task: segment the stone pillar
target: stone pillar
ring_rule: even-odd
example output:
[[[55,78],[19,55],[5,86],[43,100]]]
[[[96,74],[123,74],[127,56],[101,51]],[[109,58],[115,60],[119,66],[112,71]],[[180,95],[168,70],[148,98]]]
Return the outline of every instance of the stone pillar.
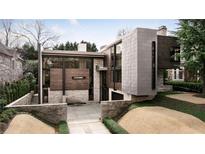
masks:
[[[103,59],[96,59],[96,57],[93,61],[93,87],[94,101],[100,101],[100,72],[96,70],[96,66],[98,65],[99,66],[103,66]]]
[[[164,82],[163,73],[163,69],[158,69],[157,76],[157,90],[158,92],[171,91],[172,90],[172,86],[170,85],[165,85]]]

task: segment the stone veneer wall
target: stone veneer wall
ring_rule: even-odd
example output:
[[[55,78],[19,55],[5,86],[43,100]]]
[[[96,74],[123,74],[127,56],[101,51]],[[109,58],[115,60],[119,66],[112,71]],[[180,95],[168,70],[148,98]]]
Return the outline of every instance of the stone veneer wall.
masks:
[[[13,105],[17,105],[15,106],[22,105],[27,105],[31,104],[32,97],[34,93],[32,90],[31,92],[25,95],[11,103],[6,106],[9,107]]]
[[[67,96],[70,97],[68,96],[75,97],[76,99],[80,99],[81,101],[88,102],[88,90],[66,90],[65,92],[65,96],[63,96],[63,94],[61,90],[57,91],[50,91],[49,89],[48,94],[48,98],[49,98],[48,102],[52,104],[59,103],[65,103],[65,101]]]
[[[158,69],[157,76],[157,88],[158,92],[172,91],[173,89],[172,85],[164,85],[163,76],[163,69]]]
[[[88,90],[66,90],[65,95],[66,93],[66,96],[70,97],[69,96],[73,97],[77,99],[79,99],[83,102],[88,102],[88,98],[89,100],[88,95]]]
[[[22,62],[16,58],[7,56],[0,53],[0,83],[10,82],[12,81],[21,79],[23,77],[23,73]]]
[[[122,91],[133,95],[139,95],[137,96],[146,95],[155,95],[157,91],[152,89],[152,41],[155,41],[157,44],[157,31],[155,30],[143,28],[137,28],[132,32],[125,36],[122,40]]]
[[[47,104],[29,105],[14,105],[7,107],[9,108],[13,108],[17,110],[17,111],[24,112],[28,112],[33,114],[41,119],[51,123],[53,124],[57,124],[61,121],[67,121],[67,104],[65,103],[61,103],[57,104]]]
[[[94,97],[94,101],[100,101],[100,71],[99,73],[96,69],[97,64],[99,66],[103,66],[103,59],[94,59],[93,64],[94,62],[93,67],[93,81],[94,85],[93,89]]]
[[[121,100],[117,100],[115,101],[101,101],[101,118],[103,119],[105,117],[109,117],[113,118],[119,115],[124,112],[125,109],[131,104],[132,104],[132,101],[125,101]]]
[[[61,90],[57,91],[50,91],[50,89],[48,89],[48,103],[52,103],[53,104],[57,103],[61,103],[64,101],[62,100],[63,92]]]

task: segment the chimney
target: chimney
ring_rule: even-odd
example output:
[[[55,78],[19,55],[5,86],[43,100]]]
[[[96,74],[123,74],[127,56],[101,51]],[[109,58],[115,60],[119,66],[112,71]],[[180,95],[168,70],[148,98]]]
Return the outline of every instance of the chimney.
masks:
[[[78,51],[85,52],[87,52],[87,44],[85,43],[79,43],[78,46]]]
[[[157,35],[160,35],[167,36],[167,27],[163,25],[164,26],[160,26],[158,29]]]

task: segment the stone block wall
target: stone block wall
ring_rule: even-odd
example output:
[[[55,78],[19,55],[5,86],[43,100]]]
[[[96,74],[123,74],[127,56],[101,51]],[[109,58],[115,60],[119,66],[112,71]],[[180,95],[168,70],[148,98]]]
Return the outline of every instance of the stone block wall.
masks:
[[[62,103],[58,104],[46,104],[28,105],[15,105],[9,106],[9,108],[13,108],[17,110],[17,111],[24,112],[28,112],[33,114],[41,119],[51,123],[53,124],[57,124],[61,121],[67,121],[67,104],[65,103]]]
[[[32,97],[34,92],[33,91],[29,93],[16,100],[5,107],[9,107],[14,105],[18,106],[19,105],[27,105],[31,104]]]
[[[98,65],[99,66],[103,66],[103,59],[94,59],[93,70],[93,81],[94,85],[93,89],[94,95],[94,101],[100,101],[100,72],[96,70],[96,66]]]
[[[131,104],[132,104],[132,101],[125,101],[121,100],[118,100],[114,101],[101,101],[101,118],[103,119],[105,117],[109,117],[113,118],[120,115],[122,113],[123,113],[126,108]]]
[[[22,63],[19,59],[15,57],[11,57],[4,55],[0,53],[0,83],[10,82],[12,81],[21,79],[23,76],[23,70]]]
[[[163,69],[158,69],[157,76],[157,91],[159,92],[172,91],[173,89],[172,85],[165,85],[163,79]]]
[[[69,97],[70,96],[80,100],[83,102],[88,102],[88,98],[89,100],[88,95],[88,90],[66,90],[65,94],[67,95],[64,97],[68,96]]]
[[[137,28],[131,33],[122,38],[122,44],[122,91],[127,93],[130,94],[138,96],[145,95],[154,95],[156,94],[156,90],[152,90],[152,41],[158,42],[157,41],[157,37],[156,30],[149,29],[143,28]]]
[[[50,91],[50,89],[48,89],[48,103],[54,103],[52,104],[58,103],[62,103],[63,99],[62,101],[63,92],[61,90],[57,91]]]

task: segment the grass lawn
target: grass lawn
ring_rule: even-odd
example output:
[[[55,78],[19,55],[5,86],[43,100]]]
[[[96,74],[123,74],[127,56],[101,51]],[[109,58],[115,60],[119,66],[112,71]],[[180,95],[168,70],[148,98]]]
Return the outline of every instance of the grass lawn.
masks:
[[[128,111],[135,108],[139,107],[148,106],[160,106],[175,110],[189,114],[190,114],[202,120],[203,121],[205,121],[205,104],[193,104],[189,102],[177,100],[177,99],[170,98],[166,97],[167,95],[172,94],[177,94],[177,92],[165,92],[163,93],[159,93],[156,97],[156,98],[150,101],[146,101],[137,103],[135,103],[129,106]]]

